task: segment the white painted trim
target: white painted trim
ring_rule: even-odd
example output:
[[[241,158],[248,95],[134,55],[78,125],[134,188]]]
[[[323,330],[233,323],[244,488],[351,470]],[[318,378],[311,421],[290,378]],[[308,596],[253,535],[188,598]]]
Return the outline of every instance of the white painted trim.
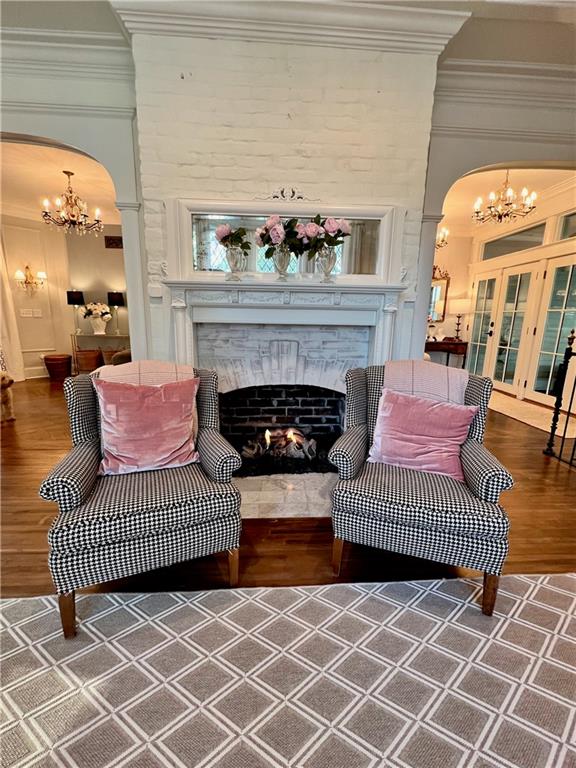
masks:
[[[127,41],[121,32],[110,32],[98,31],[57,29],[20,27],[3,27],[1,33],[2,43],[11,42],[24,42],[71,46],[83,48],[87,45],[91,46],[111,48],[122,48],[127,49]]]
[[[465,140],[474,139],[493,141],[503,141],[526,142],[553,144],[560,144],[573,147],[574,143],[574,134],[567,132],[545,131],[534,129],[518,129],[514,127],[507,128],[466,126],[435,124],[431,130],[432,137],[460,138]]]
[[[521,251],[486,260],[480,260],[472,262],[469,266],[469,271],[472,279],[485,272],[510,268],[523,265],[536,263],[544,259],[551,259],[560,257],[573,255],[575,250],[576,246],[572,239],[567,239],[545,244]]]
[[[547,107],[557,109],[574,110],[576,94],[575,82],[576,68],[571,66],[543,65],[525,62],[486,61],[463,59],[449,59],[440,64],[438,74],[435,97],[437,103],[483,104],[502,105],[506,107]]]
[[[34,114],[41,113],[45,114],[66,115],[81,117],[100,117],[126,119],[127,118],[131,120],[135,117],[136,111],[134,107],[101,106],[97,106],[78,104],[62,104],[28,101],[24,102],[16,101],[2,101],[2,111]]]
[[[342,1],[337,4],[311,1],[304,3],[256,2],[252,0],[237,2],[221,0],[217,3],[198,0],[192,3],[168,4],[161,0],[144,2],[129,0],[111,0],[111,4],[129,32],[135,34],[231,39],[262,42],[322,46],[407,53],[438,55],[452,36],[457,33],[470,14],[426,8],[410,8]]]

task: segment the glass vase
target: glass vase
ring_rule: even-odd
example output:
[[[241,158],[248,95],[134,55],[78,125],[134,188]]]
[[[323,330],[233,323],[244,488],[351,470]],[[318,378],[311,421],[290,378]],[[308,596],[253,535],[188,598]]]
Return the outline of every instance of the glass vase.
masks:
[[[334,281],[332,272],[337,260],[337,256],[335,248],[332,246],[323,246],[317,253],[316,259],[319,270],[323,274],[322,283],[330,283]]]
[[[278,277],[278,281],[286,281],[287,279],[288,269],[291,258],[291,253],[288,247],[284,244],[279,244],[274,249],[273,259]]]
[[[230,246],[226,248],[226,260],[230,270],[226,277],[226,281],[241,281],[240,273],[243,271],[246,261],[243,250],[237,246]]]

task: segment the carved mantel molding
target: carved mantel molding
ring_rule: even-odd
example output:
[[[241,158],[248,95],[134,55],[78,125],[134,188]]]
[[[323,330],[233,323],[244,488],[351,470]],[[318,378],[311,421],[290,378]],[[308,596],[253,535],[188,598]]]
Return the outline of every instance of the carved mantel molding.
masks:
[[[393,356],[396,315],[404,286],[372,281],[370,285],[355,278],[344,278],[332,284],[324,284],[316,280],[296,280],[285,283],[259,278],[233,284],[213,275],[194,280],[163,280],[169,292],[173,315],[174,345],[177,362],[214,368],[218,371],[223,391],[259,383],[277,383],[320,384],[344,391],[344,372],[350,367],[384,362]],[[262,365],[267,359],[274,363]]]

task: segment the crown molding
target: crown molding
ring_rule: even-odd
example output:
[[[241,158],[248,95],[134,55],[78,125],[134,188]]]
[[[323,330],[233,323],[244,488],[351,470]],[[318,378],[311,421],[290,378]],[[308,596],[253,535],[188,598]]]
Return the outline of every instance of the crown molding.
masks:
[[[4,27],[1,31],[2,43],[11,42],[41,44],[56,46],[63,45],[68,46],[82,47],[128,48],[129,44],[122,33],[81,31],[57,29],[17,27]]]
[[[511,61],[493,61],[448,59],[440,64],[435,92],[435,99],[442,103],[485,104],[534,108],[550,108],[574,111],[576,99],[576,67]]]
[[[57,30],[53,32],[22,29],[6,30],[2,37],[2,69],[3,75],[30,77],[37,79],[71,78],[76,79],[119,81],[134,82],[134,69],[131,51],[128,47],[111,44],[119,39],[124,40],[123,35],[67,32]]]
[[[103,117],[125,119],[133,119],[136,112],[135,108],[131,107],[96,106],[77,104],[59,104],[28,101],[24,102],[12,101],[2,101],[2,112],[36,113],[80,116],[91,117]]]
[[[447,125],[433,125],[431,132],[432,138],[439,137],[453,137],[467,139],[477,139],[522,142],[531,142],[574,146],[574,134],[567,132],[558,132],[527,129],[485,128]]]
[[[345,0],[330,4],[316,0],[261,2],[254,0],[221,0],[217,3],[203,0],[111,0],[111,4],[128,32],[133,34],[231,39],[255,42],[280,43],[369,50],[387,52],[438,55],[471,14],[425,8],[411,8]]]

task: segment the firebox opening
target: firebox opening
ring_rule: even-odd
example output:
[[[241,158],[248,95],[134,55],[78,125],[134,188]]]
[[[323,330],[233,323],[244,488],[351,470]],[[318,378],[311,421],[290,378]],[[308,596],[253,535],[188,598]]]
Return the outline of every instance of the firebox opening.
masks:
[[[220,394],[220,416],[222,433],[242,455],[242,468],[237,472],[239,476],[264,475],[281,473],[336,472],[335,468],[328,460],[328,452],[335,441],[342,433],[344,414],[344,395],[336,391],[308,385],[271,385],[259,387],[250,387]]]

